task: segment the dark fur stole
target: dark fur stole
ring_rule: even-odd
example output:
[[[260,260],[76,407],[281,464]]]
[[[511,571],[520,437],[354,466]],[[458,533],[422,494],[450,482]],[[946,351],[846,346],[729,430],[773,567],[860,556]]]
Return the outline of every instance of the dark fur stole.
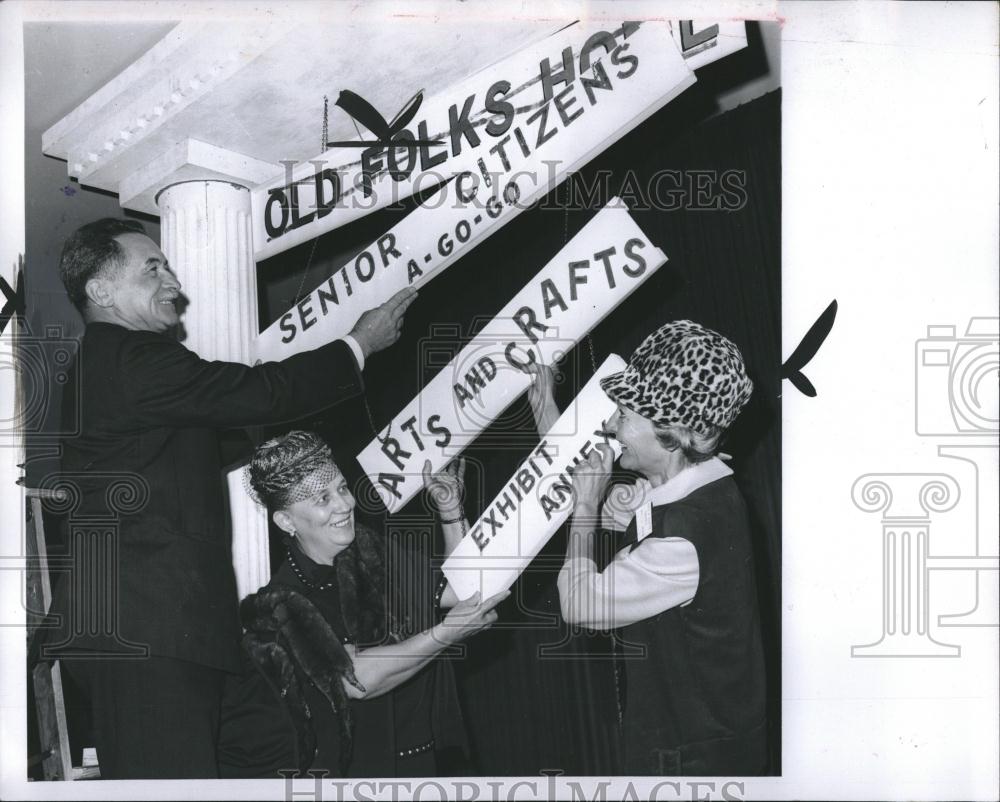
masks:
[[[345,625],[359,646],[375,646],[402,640],[401,627],[392,605],[386,606],[391,590],[400,587],[399,566],[399,553],[395,554],[393,559],[387,559],[387,548],[392,548],[385,538],[359,522],[355,530],[355,538],[351,545],[337,556],[334,561],[342,613]]]
[[[328,701],[341,727],[340,769],[344,774],[351,756],[352,734],[350,705],[342,683],[342,678],[363,692],[364,688],[356,678],[352,662],[333,630],[312,603],[299,593],[285,588],[266,588],[244,599],[240,606],[241,621],[246,631],[242,642],[247,653],[257,666],[279,691],[294,723],[298,743],[300,770],[309,769],[315,753],[316,741],[302,683],[303,677],[317,688]]]

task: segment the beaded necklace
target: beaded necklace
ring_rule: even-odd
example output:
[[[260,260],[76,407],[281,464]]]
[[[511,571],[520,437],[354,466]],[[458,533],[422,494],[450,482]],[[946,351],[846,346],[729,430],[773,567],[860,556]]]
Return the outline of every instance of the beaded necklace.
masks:
[[[305,577],[295,559],[292,547],[287,547],[287,561],[294,574],[307,589],[315,592],[328,590],[334,588],[336,584],[336,580],[332,579],[326,582],[319,584],[312,582]],[[337,636],[342,644],[352,644],[356,642],[354,636],[349,632],[343,636]]]
[[[302,584],[310,590],[319,591],[327,590],[333,588],[336,584],[336,580],[332,579],[324,583],[318,584],[306,579],[295,559],[293,551],[290,547],[287,550],[287,557],[289,565],[293,572]]]

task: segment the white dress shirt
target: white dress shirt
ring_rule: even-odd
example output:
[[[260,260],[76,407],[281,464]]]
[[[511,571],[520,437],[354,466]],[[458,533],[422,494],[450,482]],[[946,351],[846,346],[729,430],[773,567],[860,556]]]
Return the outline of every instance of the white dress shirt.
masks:
[[[359,372],[363,371],[365,364],[364,354],[359,344],[353,336],[349,334],[345,334],[341,339],[347,344],[355,358],[358,365]]]
[[[560,572],[557,582],[563,616],[569,622],[597,630],[610,630],[649,618],[674,607],[692,602],[698,587],[699,566],[696,548],[680,532],[663,537],[643,537],[639,531],[639,544],[633,549],[623,548],[601,573],[592,558],[583,557],[567,559]],[[617,529],[626,515],[629,521],[643,505],[660,506],[678,501],[703,486],[731,474],[731,470],[716,456],[709,460],[690,466],[660,486],[653,488],[645,478],[622,490],[613,490],[602,510],[602,520]]]

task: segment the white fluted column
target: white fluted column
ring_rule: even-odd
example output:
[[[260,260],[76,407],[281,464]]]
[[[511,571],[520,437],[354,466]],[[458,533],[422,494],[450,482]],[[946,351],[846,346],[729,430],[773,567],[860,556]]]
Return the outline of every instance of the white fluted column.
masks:
[[[199,180],[174,184],[161,191],[157,197],[161,218],[161,247],[182,283],[183,291],[189,302],[182,319],[185,332],[184,344],[203,358],[250,364],[251,345],[258,334],[257,302],[250,225],[251,206],[249,189],[224,181]],[[268,582],[270,573],[266,511],[254,502],[245,489],[240,468],[227,476],[233,537],[233,562],[240,599]]]

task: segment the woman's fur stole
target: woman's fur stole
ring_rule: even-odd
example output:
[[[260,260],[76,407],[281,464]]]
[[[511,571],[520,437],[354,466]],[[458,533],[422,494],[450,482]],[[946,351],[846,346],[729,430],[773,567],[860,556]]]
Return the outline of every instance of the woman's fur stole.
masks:
[[[241,620],[246,633],[242,641],[246,652],[281,695],[290,714],[296,731],[300,771],[310,768],[316,749],[316,739],[304,693],[303,680],[310,682],[325,696],[338,720],[341,733],[340,770],[345,773],[350,760],[353,740],[350,704],[342,683],[342,677],[364,693],[364,688],[355,676],[352,662],[337,636],[317,608],[303,594],[281,586],[269,585],[244,599],[240,606]],[[368,528],[358,524],[353,544],[337,556],[334,563],[344,624],[359,645],[370,646],[402,640],[401,627],[386,600],[386,588],[397,584],[386,576],[385,541]]]
[[[352,662],[333,630],[310,601],[292,589],[267,587],[245,598],[240,606],[241,619],[246,631],[242,642],[247,654],[281,694],[295,727],[300,771],[310,768],[316,749],[316,738],[311,722],[311,713],[305,699],[302,675],[324,695],[338,719],[341,731],[340,769],[344,773],[350,759],[352,743],[351,713],[342,678],[364,693],[364,688],[356,678]]]

